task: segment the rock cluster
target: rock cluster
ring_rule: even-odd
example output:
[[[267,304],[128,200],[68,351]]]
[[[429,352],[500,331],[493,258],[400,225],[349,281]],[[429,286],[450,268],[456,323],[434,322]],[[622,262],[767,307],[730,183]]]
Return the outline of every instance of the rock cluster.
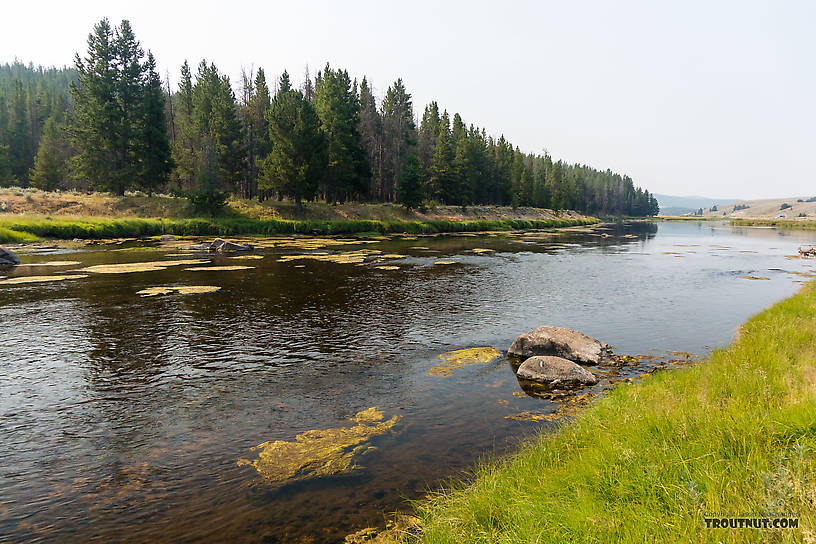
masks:
[[[548,326],[543,326],[516,338],[508,351],[508,355],[522,361],[517,371],[517,376],[522,379],[532,381],[548,387],[560,389],[594,385],[598,383],[597,377],[579,364],[592,365],[599,364],[610,348],[607,344],[571,329]]]

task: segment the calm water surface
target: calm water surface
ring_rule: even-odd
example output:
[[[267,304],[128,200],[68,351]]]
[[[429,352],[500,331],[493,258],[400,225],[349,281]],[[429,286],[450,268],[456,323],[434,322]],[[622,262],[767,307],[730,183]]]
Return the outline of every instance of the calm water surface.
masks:
[[[356,529],[384,524],[383,513],[402,509],[449,476],[462,476],[479,458],[504,453],[525,437],[555,424],[508,421],[505,416],[527,410],[550,412],[556,405],[533,397],[512,395],[521,390],[507,359],[469,366],[446,378],[427,375],[441,352],[484,345],[505,351],[516,335],[544,324],[573,327],[616,346],[620,353],[661,355],[672,349],[701,355],[730,341],[738,325],[752,314],[796,291],[815,262],[787,257],[816,237],[813,233],[734,227],[716,223],[635,224],[555,235],[445,236],[379,240],[375,243],[318,249],[332,253],[364,248],[407,255],[394,271],[365,266],[308,260],[278,263],[278,256],[309,251],[273,247],[257,251],[266,258],[246,261],[204,256],[218,264],[245,264],[250,270],[194,273],[181,266],[162,271],[96,275],[66,282],[0,286],[0,541],[85,542],[133,541],[286,542],[337,542]],[[303,431],[347,426],[349,416],[372,406],[402,418],[392,432],[372,439],[377,449],[356,460],[361,468],[351,473],[271,486],[237,459],[253,457],[252,447],[269,440],[290,440]],[[119,251],[124,246],[88,246],[79,250],[20,251],[24,264],[73,259],[83,264],[65,267],[19,266],[9,276],[53,274],[90,265],[174,259],[172,248]],[[157,285],[221,285],[221,291],[209,294],[139,298],[136,291]],[[454,260],[456,265],[434,266],[438,259]],[[475,254],[473,248],[493,249],[493,254]],[[770,278],[756,281],[740,278],[748,275]]]

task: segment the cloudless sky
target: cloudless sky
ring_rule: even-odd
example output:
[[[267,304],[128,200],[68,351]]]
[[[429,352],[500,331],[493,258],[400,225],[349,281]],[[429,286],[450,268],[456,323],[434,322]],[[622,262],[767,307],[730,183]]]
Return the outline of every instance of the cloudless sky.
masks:
[[[525,152],[548,150],[553,157],[629,174],[637,183],[656,193],[742,198],[816,195],[816,31],[816,2],[764,1],[500,1],[261,1],[31,1],[5,4],[0,22],[0,62],[20,61],[46,65],[70,65],[76,52],[85,53],[85,41],[94,23],[106,15],[115,25],[127,17],[145,49],[154,51],[162,72],[177,84],[180,64],[187,58],[193,67],[204,57],[230,76],[237,95],[241,68],[263,67],[271,84],[285,68],[300,83],[307,63],[313,72],[328,62],[359,78],[366,74],[380,96],[394,79],[401,76],[412,95],[417,118],[430,99],[495,135],[503,134]]]

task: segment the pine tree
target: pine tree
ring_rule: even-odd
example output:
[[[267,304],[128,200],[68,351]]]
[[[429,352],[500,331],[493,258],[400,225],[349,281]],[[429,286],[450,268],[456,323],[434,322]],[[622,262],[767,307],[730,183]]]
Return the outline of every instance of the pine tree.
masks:
[[[92,33],[88,36],[88,53],[84,60],[77,55],[75,61],[78,76],[76,82],[70,87],[74,105],[74,112],[71,135],[74,146],[78,153],[75,159],[78,174],[87,178],[95,188],[103,190],[116,188],[117,192],[124,192],[124,187],[113,187],[118,156],[117,152],[119,120],[118,109],[115,102],[117,77],[113,41],[113,31],[107,19],[102,19],[94,28]]]
[[[259,69],[254,79],[243,73],[243,85],[244,89],[241,112],[244,129],[244,147],[246,151],[246,170],[247,181],[242,191],[244,198],[251,198],[257,194],[258,185],[258,165],[265,157],[269,150],[269,134],[266,116],[271,104],[271,100],[263,69]]]
[[[191,138],[194,143],[194,173],[205,171],[209,173],[203,178],[197,176],[195,192],[231,191],[236,189],[243,178],[245,165],[242,128],[236,112],[235,98],[228,78],[220,75],[215,65],[202,61],[199,66],[195,83],[192,88]],[[208,168],[214,169],[210,174]]]
[[[144,54],[127,20],[123,20],[119,27],[115,29],[113,45],[116,71],[115,98],[117,133],[115,161],[115,168],[113,172],[113,184],[117,194],[123,195],[127,187],[142,183],[142,154],[146,149],[141,140],[144,135],[142,130],[144,111],[144,84],[145,68],[141,61]]]
[[[173,145],[172,156],[175,167],[172,174],[173,182],[177,185],[179,192],[187,192],[191,190],[196,168],[196,150],[199,146],[198,135],[193,120],[193,86],[191,70],[186,60],[181,68],[181,79],[176,97],[177,105],[175,109],[175,127],[176,137]]]
[[[420,126],[418,138],[418,157],[426,172],[430,172],[431,163],[439,132],[440,115],[437,103],[434,101],[427,105],[424,111]]]
[[[7,134],[7,140],[9,147],[9,158],[11,163],[12,177],[16,179],[18,183],[25,185],[28,179],[29,170],[33,164],[33,150],[30,137],[31,130],[27,104],[28,100],[28,95],[21,81],[17,81],[9,101],[9,116]]]
[[[13,182],[11,163],[8,154],[8,146],[0,144],[0,187],[12,186]]]
[[[359,95],[360,111],[360,132],[363,143],[368,153],[368,160],[371,170],[369,189],[369,198],[373,200],[383,200],[383,172],[382,119],[378,110],[375,98],[365,76],[361,82]]]
[[[382,108],[383,138],[383,198],[388,201],[393,201],[396,197],[396,186],[402,170],[402,163],[411,146],[416,144],[416,130],[413,117],[413,109],[411,95],[407,92],[401,79],[397,79],[395,83],[389,87],[384,98]]]
[[[366,193],[369,185],[370,167],[367,160],[367,153],[364,147],[359,129],[359,107],[358,98],[352,90],[350,77],[346,71],[334,70],[327,64],[323,72],[317,75],[315,87],[315,107],[328,141],[329,161],[323,190],[327,201],[334,202]]]
[[[269,127],[272,150],[263,162],[259,183],[260,189],[276,191],[289,196],[295,200],[298,211],[302,210],[302,199],[313,199],[319,184],[325,176],[328,164],[328,147],[327,140],[321,128],[321,122],[311,102],[305,99],[301,92],[290,88],[288,73],[284,72],[279,83],[278,89],[268,114]]]
[[[30,176],[30,182],[32,186],[46,191],[53,191],[61,187],[68,174],[68,163],[70,156],[70,151],[65,133],[65,127],[60,124],[57,117],[53,116],[45,121],[42,137]]]
[[[446,204],[455,204],[458,199],[458,189],[455,185],[455,176],[452,168],[453,154],[451,147],[451,140],[448,114],[444,111],[439,124],[439,131],[430,168],[429,184],[432,195]]]
[[[420,207],[423,203],[424,197],[423,185],[424,171],[416,153],[411,151],[405,157],[401,174],[398,180],[397,189],[397,198],[399,203],[409,210]]]
[[[161,80],[156,70],[156,63],[152,53],[148,52],[147,62],[145,66],[146,81],[140,106],[138,127],[135,149],[137,156],[139,186],[150,195],[157,188],[165,186],[173,166],[170,144],[167,133],[167,123],[165,113],[165,98]]]

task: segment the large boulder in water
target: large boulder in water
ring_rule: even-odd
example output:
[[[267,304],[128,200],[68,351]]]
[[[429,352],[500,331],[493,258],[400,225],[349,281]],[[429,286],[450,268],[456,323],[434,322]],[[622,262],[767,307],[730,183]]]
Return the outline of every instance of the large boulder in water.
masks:
[[[19,258],[12,252],[0,246],[0,267],[10,267],[19,265],[21,262]]]
[[[536,382],[552,388],[570,388],[597,384],[598,380],[596,376],[572,361],[560,357],[550,356],[534,356],[529,358],[521,364],[517,372],[518,377],[524,379]]]
[[[605,350],[609,349],[608,345],[598,340],[585,335],[581,332],[570,329],[548,326],[542,326],[528,333],[520,335],[512,344],[508,351],[508,355],[519,358],[523,360],[535,356],[555,356],[560,357],[584,364],[598,364],[601,360]]]
[[[224,240],[220,238],[216,238],[209,246],[209,252],[224,252],[253,251],[253,246],[238,244]]]

